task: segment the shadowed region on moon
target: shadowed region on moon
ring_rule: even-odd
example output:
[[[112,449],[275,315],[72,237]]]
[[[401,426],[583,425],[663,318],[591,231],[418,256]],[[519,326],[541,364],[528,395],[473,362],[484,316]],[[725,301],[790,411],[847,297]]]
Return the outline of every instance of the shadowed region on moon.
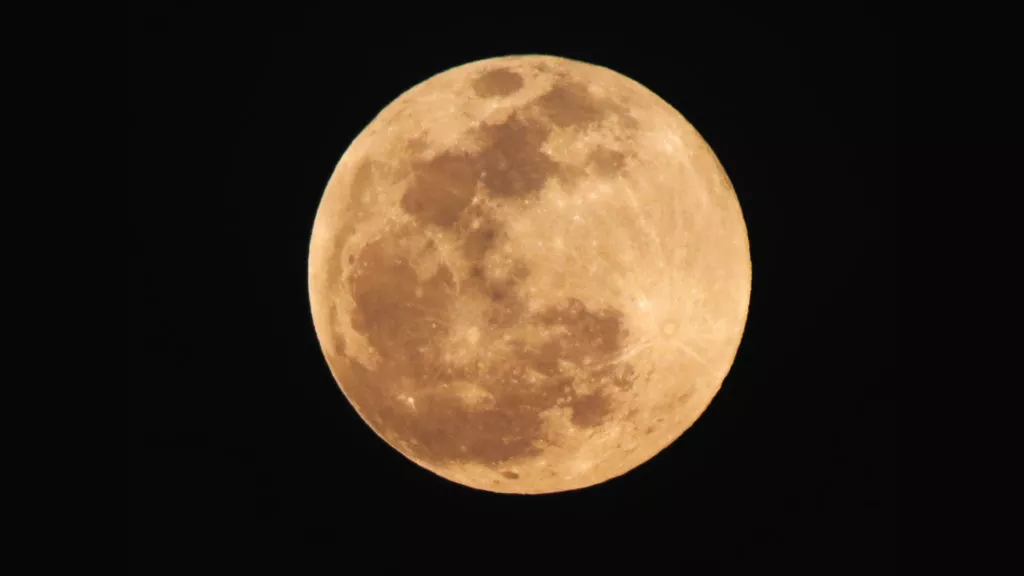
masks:
[[[539,98],[537,103],[539,107],[554,125],[564,128],[574,126],[587,126],[595,124],[604,118],[611,110],[607,107],[600,106],[590,95],[585,85],[574,82],[558,82],[549,91]]]
[[[599,102],[589,95],[585,86],[575,83],[557,83],[522,112],[514,112],[502,123],[481,125],[476,135],[483,143],[483,149],[476,154],[444,152],[427,161],[415,164],[415,181],[402,199],[403,208],[411,214],[430,223],[445,226],[451,223],[459,212],[469,204],[476,193],[474,182],[480,181],[490,196],[508,198],[536,194],[553,176],[567,183],[576,182],[582,175],[579,167],[555,162],[542,149],[552,130],[551,123],[560,127],[589,127],[613,113],[619,118],[628,118],[628,112],[620,107]],[[588,157],[588,165],[603,177],[613,174],[625,167],[625,154],[602,146],[595,149]],[[503,73],[518,76],[499,68],[486,73],[481,79],[501,77]]]
[[[356,306],[352,324],[381,357],[375,370],[357,369],[358,378],[348,389],[372,422],[388,435],[415,440],[407,449],[414,457],[435,464],[474,462],[492,466],[508,460],[538,455],[546,442],[555,442],[543,432],[543,411],[557,407],[569,408],[573,425],[586,428],[600,425],[612,409],[606,395],[609,387],[630,388],[635,371],[628,363],[616,362],[626,335],[620,313],[612,309],[588,310],[579,300],[569,299],[561,306],[530,314],[515,291],[516,277],[495,283],[477,266],[471,276],[461,280],[463,293],[456,292],[453,274],[443,264],[430,280],[420,281],[410,259],[417,257],[405,248],[403,232],[367,245],[357,258],[351,285]],[[468,362],[453,362],[445,359],[454,309],[467,299],[487,302],[477,344],[497,351],[490,357],[471,353]],[[470,233],[466,254],[486,254],[489,242],[478,243]],[[518,327],[543,336],[531,342],[503,336],[515,333]],[[417,234],[415,227],[404,231],[405,236]]]
[[[473,83],[473,90],[477,96],[485,98],[510,95],[516,92],[522,88],[524,84],[523,79],[520,75],[505,68],[497,68],[483,73],[476,78]]]
[[[475,187],[480,175],[473,159],[463,154],[455,154],[446,152],[424,163],[414,165],[414,179],[402,198],[402,207],[406,212],[424,222],[444,226],[451,225],[474,198],[476,192]]]
[[[593,167],[598,175],[606,177],[615,175],[624,168],[626,156],[621,152],[616,150],[612,150],[602,146],[598,146],[587,155],[587,164]]]

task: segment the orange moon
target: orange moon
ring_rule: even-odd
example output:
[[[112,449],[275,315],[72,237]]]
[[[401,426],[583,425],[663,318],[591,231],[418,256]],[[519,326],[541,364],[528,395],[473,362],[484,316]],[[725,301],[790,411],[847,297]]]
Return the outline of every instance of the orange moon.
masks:
[[[423,81],[386,106],[347,148],[326,186],[313,226],[309,257],[309,291],[314,327],[329,367],[349,403],[377,434],[409,460],[450,481],[490,492],[536,494],[582,489],[617,477],[649,460],[681,436],[707,408],[733,364],[746,323],[751,287],[751,265],[747,232],[738,198],[720,162],[693,126],[668,103],[637,82],[607,68],[558,57],[529,55],[494,58],[458,66]]]

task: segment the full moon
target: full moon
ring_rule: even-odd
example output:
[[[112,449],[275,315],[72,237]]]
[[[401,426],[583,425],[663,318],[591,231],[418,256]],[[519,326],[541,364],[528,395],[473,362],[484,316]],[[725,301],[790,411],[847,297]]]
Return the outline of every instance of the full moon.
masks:
[[[610,69],[560,57],[526,55],[487,59],[458,66],[423,81],[387,105],[352,142],[339,161],[320,202],[312,230],[308,275],[313,324],[331,373],[359,416],[390,446],[424,469],[467,487],[499,493],[541,494],[580,489],[615,478],[646,462],[681,436],[701,415],[720,388],[736,356],[746,322],[751,288],[751,265],[746,227],[736,194],[721,164],[699,133],[676,109],[644,86]]]

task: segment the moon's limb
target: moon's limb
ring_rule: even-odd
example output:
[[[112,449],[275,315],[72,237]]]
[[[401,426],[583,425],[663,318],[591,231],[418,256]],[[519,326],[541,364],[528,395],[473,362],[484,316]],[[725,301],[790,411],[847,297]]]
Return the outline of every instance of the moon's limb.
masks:
[[[739,202],[720,164],[701,137],[677,111],[638,83],[601,67],[553,57],[521,56],[472,62],[433,77],[397,98],[355,140],[340,161],[320,203],[311,239],[309,277],[314,325],[332,373],[359,414],[389,444],[426,469],[467,486],[498,492],[543,493],[581,488],[615,477],[646,461],[681,435],[708,406],[733,362],[745,324],[750,291],[749,247]]]

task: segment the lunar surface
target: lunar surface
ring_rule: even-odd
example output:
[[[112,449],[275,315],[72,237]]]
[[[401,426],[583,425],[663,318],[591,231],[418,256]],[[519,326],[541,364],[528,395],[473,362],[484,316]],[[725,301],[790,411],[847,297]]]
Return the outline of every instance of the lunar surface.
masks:
[[[413,462],[453,482],[492,492],[534,494],[580,489],[619,476],[650,459],[682,435],[708,406],[733,364],[746,321],[751,287],[751,266],[746,228],[739,202],[726,173],[705,141],[678,111],[642,85],[607,68],[549,56],[514,56],[471,62],[429,78],[392,101],[352,142],[330,178],[314,221],[309,258],[309,285],[313,322],[330,370],[358,414],[381,438]]]

